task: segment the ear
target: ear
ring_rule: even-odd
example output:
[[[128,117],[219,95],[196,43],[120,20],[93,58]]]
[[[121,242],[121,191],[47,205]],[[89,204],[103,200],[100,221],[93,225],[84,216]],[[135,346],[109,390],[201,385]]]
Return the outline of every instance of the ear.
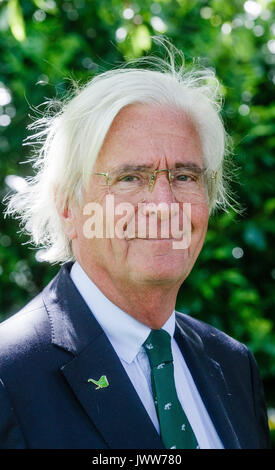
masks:
[[[73,208],[71,208],[69,203],[70,202],[66,201],[65,205],[61,202],[56,200],[56,207],[65,233],[70,240],[76,239],[77,235],[76,224],[76,220],[74,214]]]

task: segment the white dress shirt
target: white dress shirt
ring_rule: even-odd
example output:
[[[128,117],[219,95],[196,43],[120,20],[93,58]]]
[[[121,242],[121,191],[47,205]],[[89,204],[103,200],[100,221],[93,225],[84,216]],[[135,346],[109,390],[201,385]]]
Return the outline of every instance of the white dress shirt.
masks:
[[[151,329],[123,311],[109,300],[90,279],[79,264],[75,262],[72,267],[70,275],[76,287],[104,331],[117,354],[158,433],[160,432],[159,425],[151,389],[151,372],[148,357],[142,345],[150,333]],[[172,338],[171,343],[174,367],[175,384],[179,400],[191,425],[201,449],[221,449],[223,446],[204,405],[188,368],[176,342],[173,337],[175,328],[175,310],[162,328],[168,332]]]

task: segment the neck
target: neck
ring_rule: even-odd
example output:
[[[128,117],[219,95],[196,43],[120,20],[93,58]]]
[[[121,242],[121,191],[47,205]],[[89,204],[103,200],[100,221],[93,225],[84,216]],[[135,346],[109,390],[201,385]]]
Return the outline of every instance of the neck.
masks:
[[[97,286],[106,297],[117,306],[140,322],[153,329],[158,329],[162,327],[174,310],[178,291],[181,283],[170,285],[166,283],[135,282],[135,283],[128,282],[126,284],[118,279],[110,279],[106,273],[95,270],[90,271],[83,268],[88,276]]]

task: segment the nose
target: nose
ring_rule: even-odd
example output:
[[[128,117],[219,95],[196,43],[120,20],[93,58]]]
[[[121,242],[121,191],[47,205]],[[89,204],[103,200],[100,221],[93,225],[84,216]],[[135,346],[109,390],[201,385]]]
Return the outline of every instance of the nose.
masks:
[[[151,191],[148,192],[148,201],[156,203],[156,204],[164,202],[168,204],[175,201],[175,200],[169,180],[169,175],[167,170],[158,170],[155,175],[155,182]]]
[[[146,198],[147,199],[141,202],[146,202],[146,205],[142,207],[142,215],[146,217],[146,224],[148,224],[147,228],[150,238],[172,238],[171,231],[171,221],[179,212],[177,205],[172,203],[176,202],[169,180],[169,174],[167,170],[158,170],[155,174],[156,178],[153,187],[147,193]]]

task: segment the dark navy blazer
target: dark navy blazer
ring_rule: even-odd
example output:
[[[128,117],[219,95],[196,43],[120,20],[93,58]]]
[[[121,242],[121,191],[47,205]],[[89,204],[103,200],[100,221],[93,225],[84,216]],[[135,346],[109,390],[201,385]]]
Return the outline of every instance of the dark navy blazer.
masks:
[[[73,284],[69,274],[69,262],[42,292],[25,307],[0,325],[0,448],[63,449],[162,449],[163,445],[142,403],[107,337]],[[245,346],[207,324],[179,313],[176,317],[175,337],[189,368],[204,403],[225,448],[269,448],[269,434],[262,388],[254,358]],[[107,375],[109,387],[99,389],[87,379],[92,378],[97,380],[103,375]]]

